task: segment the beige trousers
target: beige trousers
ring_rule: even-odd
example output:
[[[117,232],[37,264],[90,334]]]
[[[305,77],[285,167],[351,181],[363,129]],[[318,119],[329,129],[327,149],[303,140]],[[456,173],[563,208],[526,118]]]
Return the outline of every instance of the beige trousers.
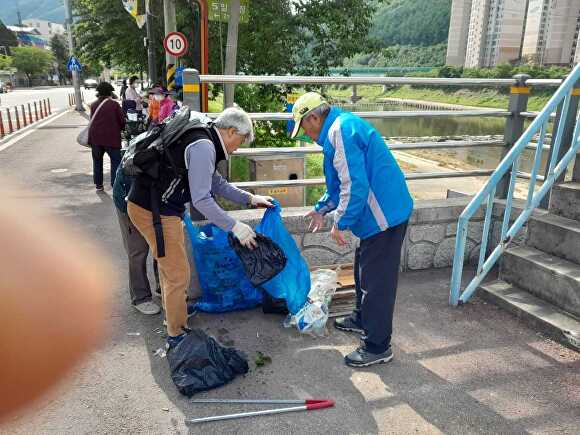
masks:
[[[186,294],[188,288],[191,273],[186,249],[183,226],[180,218],[176,216],[161,216],[165,246],[165,257],[159,258],[157,254],[155,235],[151,212],[131,202],[128,202],[128,214],[132,222],[146,240],[154,257],[158,262],[160,285],[162,292],[162,299],[167,321],[167,331],[170,336],[177,336],[183,332],[182,328],[187,326],[187,317]]]

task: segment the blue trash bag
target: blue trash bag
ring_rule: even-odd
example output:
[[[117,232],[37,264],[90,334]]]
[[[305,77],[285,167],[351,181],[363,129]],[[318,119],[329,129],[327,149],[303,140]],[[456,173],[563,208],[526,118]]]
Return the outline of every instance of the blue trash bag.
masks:
[[[190,216],[186,214],[183,220],[192,244],[193,254],[202,292],[201,300],[196,304],[196,308],[205,312],[216,313],[253,308],[261,304],[262,300],[262,292],[251,285],[245,274],[242,264],[235,252],[228,244],[228,233],[211,224],[199,228],[193,226]]]
[[[275,298],[286,300],[287,307],[291,314],[295,314],[305,305],[311,284],[309,268],[294,240],[284,225],[281,216],[281,205],[276,201],[274,201],[275,207],[267,210],[266,211],[261,222],[257,227],[256,231],[270,238],[280,247],[287,257],[287,263],[284,269],[277,275],[269,281],[263,284],[262,288]]]

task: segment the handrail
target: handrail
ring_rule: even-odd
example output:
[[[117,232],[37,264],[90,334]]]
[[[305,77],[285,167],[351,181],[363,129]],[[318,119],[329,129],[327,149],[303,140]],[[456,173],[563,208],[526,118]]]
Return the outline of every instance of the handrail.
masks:
[[[493,267],[534,211],[575,156],[580,146],[579,136],[580,130],[577,113],[574,119],[575,124],[569,149],[561,156],[559,152],[566,131],[571,131],[568,124],[569,110],[577,111],[578,100],[572,92],[580,77],[580,66],[578,64],[527,129],[500,163],[487,182],[475,196],[459,217],[450,293],[450,305],[456,305],[467,302],[474,293],[487,274]],[[462,292],[461,283],[469,221],[485,202],[486,206],[483,233],[476,275]],[[516,180],[519,174],[518,165],[519,157],[539,132],[539,134],[532,171],[529,177],[528,194],[525,209],[510,227],[509,225]],[[495,193],[498,186],[511,171],[501,231],[500,242],[487,257],[487,248],[490,230]],[[535,187],[539,172],[549,120],[552,113],[560,106],[562,115],[551,144],[551,156],[548,166],[547,175],[541,188],[536,192]],[[570,104],[573,99],[574,105]]]
[[[399,143],[395,143],[389,144],[389,149],[394,150],[438,149],[457,148],[488,147],[504,147],[504,140],[488,140],[486,141],[455,141],[433,142]],[[317,154],[322,152],[322,147],[315,145],[314,146],[296,147],[275,147],[253,148],[241,148],[234,152],[234,156],[246,157],[267,156],[301,155],[312,154]]]
[[[298,85],[307,84],[330,85],[399,85],[454,86],[468,86],[505,87],[517,84],[515,79],[490,79],[468,78],[431,78],[409,77],[361,76],[340,77],[336,76],[273,76],[233,75],[199,75],[201,83],[228,84],[279,84]],[[545,87],[556,87],[562,84],[562,80],[530,79],[525,82],[529,85]]]
[[[413,118],[433,118],[456,117],[509,117],[511,112],[500,109],[484,109],[480,110],[446,111],[379,111],[357,112],[352,112],[353,114],[366,119],[390,119]],[[248,114],[253,121],[288,121],[292,119],[292,113],[271,113],[262,112],[258,113],[250,113]],[[213,119],[217,118],[220,113],[206,113],[207,116]]]
[[[273,187],[299,187],[319,185],[325,184],[325,178],[315,178],[311,179],[283,180],[275,180],[239,182],[232,183],[237,187],[247,189]],[[444,178],[482,177],[491,175],[494,171],[490,170],[472,170],[470,171],[454,171],[442,172],[420,173],[405,173],[405,180],[420,180]]]

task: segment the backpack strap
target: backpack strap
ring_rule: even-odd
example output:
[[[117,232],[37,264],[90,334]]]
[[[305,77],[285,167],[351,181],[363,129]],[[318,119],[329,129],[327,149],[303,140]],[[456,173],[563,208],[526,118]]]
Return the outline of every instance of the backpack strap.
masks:
[[[157,250],[157,257],[161,258],[165,256],[165,248],[162,223],[160,212],[160,195],[156,181],[152,181],[150,189],[151,208],[153,225],[155,234],[155,238]]]

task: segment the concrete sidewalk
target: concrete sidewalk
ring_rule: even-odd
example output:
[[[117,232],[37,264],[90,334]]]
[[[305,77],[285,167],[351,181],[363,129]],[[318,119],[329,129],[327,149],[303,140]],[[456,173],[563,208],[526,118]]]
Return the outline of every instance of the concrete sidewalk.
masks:
[[[281,316],[264,315],[258,310],[215,315],[199,314],[192,319],[191,326],[204,329],[224,343],[245,351],[250,361],[251,372],[222,388],[198,396],[212,398],[332,398],[337,406],[330,410],[265,417],[187,427],[184,418],[230,413],[258,407],[195,406],[177,392],[170,379],[167,360],[153,354],[164,344],[163,336],[154,331],[161,326],[162,317],[144,317],[131,308],[127,288],[127,266],[108,186],[106,195],[96,195],[92,184],[90,151],[77,145],[75,138],[85,120],[71,112],[0,152],[0,171],[33,191],[27,196],[45,205],[47,212],[70,220],[71,227],[101,244],[118,270],[118,284],[114,289],[114,309],[110,316],[111,339],[50,398],[27,415],[0,430],[0,434],[80,434],[269,433],[440,433],[463,434],[578,433],[580,410],[580,355],[536,334],[507,313],[478,299],[459,309],[447,306],[450,270],[433,270],[402,275],[395,321],[394,363],[357,371],[344,365],[341,358],[357,345],[357,337],[330,329],[329,337],[315,339],[283,328]],[[272,357],[272,363],[258,369],[254,361],[258,350]]]

